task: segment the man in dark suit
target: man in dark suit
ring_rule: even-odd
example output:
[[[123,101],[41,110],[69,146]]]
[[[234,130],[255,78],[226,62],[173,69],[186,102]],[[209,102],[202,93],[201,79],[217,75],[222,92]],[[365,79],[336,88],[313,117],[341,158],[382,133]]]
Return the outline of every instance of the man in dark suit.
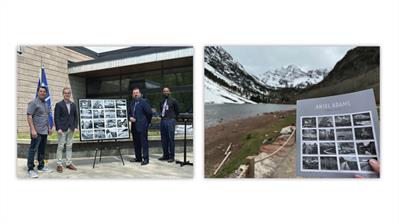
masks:
[[[55,123],[56,129],[58,133],[58,139],[59,141],[57,149],[57,172],[62,173],[63,171],[62,160],[63,150],[65,144],[66,152],[66,168],[76,171],[76,167],[72,163],[72,148],[74,132],[78,130],[77,126],[78,124],[78,120],[77,107],[75,103],[71,101],[71,90],[68,86],[63,89],[63,100],[57,103],[55,107]]]
[[[131,160],[131,162],[141,162],[141,165],[147,165],[149,162],[148,132],[148,127],[151,122],[152,116],[152,111],[149,102],[145,99],[142,98],[139,88],[134,88],[132,92],[133,101],[129,106],[128,110],[128,114],[131,125],[131,132],[132,132],[135,151],[135,159]]]
[[[163,152],[163,156],[159,160],[163,161],[174,162],[175,158],[175,130],[176,118],[179,112],[178,103],[176,99],[170,96],[171,92],[169,87],[164,87],[162,91],[164,98],[160,103],[161,119],[160,129],[161,133],[161,137]]]

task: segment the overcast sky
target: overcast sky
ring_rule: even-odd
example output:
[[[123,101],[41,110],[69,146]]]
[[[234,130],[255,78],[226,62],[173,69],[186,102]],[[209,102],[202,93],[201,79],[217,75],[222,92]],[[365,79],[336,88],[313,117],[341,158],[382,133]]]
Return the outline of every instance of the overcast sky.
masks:
[[[98,53],[100,53],[108,51],[115,50],[128,47],[130,46],[83,46],[89,49]]]
[[[345,55],[348,50],[353,48],[354,46],[308,46],[222,46],[226,51],[232,55],[234,59],[244,66],[247,71],[255,75],[262,74],[267,71],[287,66],[293,64],[305,70],[321,68],[331,68]]]

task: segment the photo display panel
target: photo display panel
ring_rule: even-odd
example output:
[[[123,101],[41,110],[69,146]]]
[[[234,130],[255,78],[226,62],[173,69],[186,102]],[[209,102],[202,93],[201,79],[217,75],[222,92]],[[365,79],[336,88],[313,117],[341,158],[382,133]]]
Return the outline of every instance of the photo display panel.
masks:
[[[120,139],[126,139],[130,138],[130,134],[128,126],[127,111],[127,101],[124,99],[79,99],[80,125],[80,140],[83,141],[109,140]]]
[[[376,173],[372,171],[371,167],[368,162],[371,158],[379,161],[379,125],[374,95],[372,90],[367,90],[354,93],[329,97],[317,98],[297,101],[297,176],[320,177],[354,177],[354,175],[359,175],[367,177],[377,177]]]

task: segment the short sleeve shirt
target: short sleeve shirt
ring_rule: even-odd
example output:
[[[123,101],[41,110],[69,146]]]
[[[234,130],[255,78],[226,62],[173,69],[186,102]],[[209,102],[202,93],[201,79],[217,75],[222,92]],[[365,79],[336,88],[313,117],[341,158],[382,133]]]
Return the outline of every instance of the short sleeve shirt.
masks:
[[[33,123],[34,126],[38,134],[45,135],[47,135],[49,130],[48,131],[49,121],[49,113],[50,113],[46,103],[41,101],[37,96],[35,99],[28,104],[27,113],[27,115],[32,115]]]

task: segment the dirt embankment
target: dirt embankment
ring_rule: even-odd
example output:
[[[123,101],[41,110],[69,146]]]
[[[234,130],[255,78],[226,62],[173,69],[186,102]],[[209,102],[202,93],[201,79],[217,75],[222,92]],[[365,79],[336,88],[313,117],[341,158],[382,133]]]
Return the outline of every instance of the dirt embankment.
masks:
[[[278,112],[267,113],[254,117],[233,121],[220,124],[216,126],[205,129],[205,168],[204,172],[206,177],[210,177],[219,164],[223,159],[225,157],[224,152],[230,143],[232,143],[232,147],[231,149],[232,153],[230,157],[233,158],[238,155],[242,143],[242,139],[254,130],[264,128],[270,126],[284,117],[295,115],[295,111],[284,111]]]

